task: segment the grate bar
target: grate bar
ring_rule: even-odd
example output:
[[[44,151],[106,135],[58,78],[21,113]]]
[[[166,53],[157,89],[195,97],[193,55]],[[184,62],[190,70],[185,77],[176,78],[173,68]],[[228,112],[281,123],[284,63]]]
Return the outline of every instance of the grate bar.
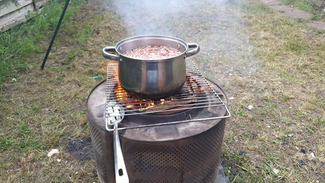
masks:
[[[218,100],[211,98],[206,98],[208,99],[204,99],[197,101],[192,101],[190,102],[186,100],[179,100],[177,101],[178,105],[176,106],[181,106],[182,104],[193,105],[205,105],[205,106],[210,104],[217,103],[222,104],[222,102]],[[147,101],[145,102],[140,102],[142,103],[134,102],[129,102],[128,104],[133,106],[138,104],[139,106],[140,104],[142,105],[150,107],[147,105],[154,103],[155,105],[159,105],[159,102],[155,102]],[[175,103],[166,103],[162,105],[165,106],[174,106]],[[132,107],[126,107],[124,106],[125,109],[129,109]],[[156,108],[159,108],[159,106],[156,106]],[[162,109],[167,107],[161,107]],[[136,111],[140,110],[139,108],[138,110],[134,110]],[[121,102],[123,102],[122,100]],[[145,110],[144,108],[143,110]]]
[[[207,108],[205,107],[207,106],[200,106],[200,104],[194,104],[189,106],[187,105],[179,105],[176,107],[183,107],[185,108],[181,108],[181,109],[182,110],[193,109]],[[140,112],[136,110],[132,110],[124,109],[126,110],[125,112],[125,116],[140,115],[136,112]],[[162,111],[158,109],[157,110],[147,111],[149,112],[145,111],[147,112],[141,112],[141,114],[147,114],[158,113]],[[180,109],[180,108],[173,108],[163,111],[166,112],[172,112],[179,111],[181,110]],[[218,104],[213,104],[208,107],[213,107],[222,106],[222,103],[216,103]]]
[[[187,107],[188,108],[206,108],[206,103],[195,103],[191,104],[179,104],[175,107],[174,105],[163,105],[166,107],[155,107],[157,108],[156,112],[167,112],[173,110],[173,108],[180,110],[179,108]],[[142,113],[140,114],[146,113],[147,110],[151,108],[147,107],[149,108],[141,110],[130,109],[126,109],[126,112],[137,112],[142,111]],[[223,104],[219,102],[217,103],[210,102],[209,107],[219,106]],[[164,110],[166,111],[161,111]]]

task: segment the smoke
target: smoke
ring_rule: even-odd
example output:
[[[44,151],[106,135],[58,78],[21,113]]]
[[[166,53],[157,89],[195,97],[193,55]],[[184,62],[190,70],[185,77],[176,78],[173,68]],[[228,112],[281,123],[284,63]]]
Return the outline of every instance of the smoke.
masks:
[[[239,72],[246,75],[256,70],[257,65],[254,60],[253,51],[253,47],[249,42],[249,38],[242,29],[243,25],[241,18],[241,14],[239,5],[231,2],[232,0],[163,0],[138,0],[134,1],[126,0],[117,0],[112,2],[114,7],[117,11],[128,31],[128,36],[151,34],[158,34],[178,37],[188,42],[194,42],[199,44],[201,48],[200,52],[192,58],[206,74],[206,75],[214,80],[226,79],[231,72]]]
[[[196,14],[200,14],[199,12],[205,9],[206,2],[204,1],[173,0],[139,0],[135,1],[123,0],[118,1],[114,1],[112,2],[116,8],[123,20],[125,25],[128,29],[130,34],[136,35],[151,34],[162,34],[175,35],[178,31],[173,29],[191,29],[196,27],[198,25],[185,25],[188,27],[183,27],[185,22],[190,22]],[[220,5],[225,4],[224,1],[226,0],[220,0],[218,1],[214,1],[214,3]]]

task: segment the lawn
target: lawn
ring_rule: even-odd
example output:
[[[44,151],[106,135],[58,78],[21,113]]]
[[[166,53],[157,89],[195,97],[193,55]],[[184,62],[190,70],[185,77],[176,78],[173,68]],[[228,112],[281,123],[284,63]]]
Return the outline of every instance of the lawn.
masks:
[[[106,65],[109,61],[101,56],[101,49],[106,46],[113,46],[121,39],[135,35],[152,33],[169,35],[181,38],[188,42],[195,42],[201,45],[201,52],[190,58],[197,64],[205,76],[222,86],[227,94],[232,115],[227,122],[223,146],[222,163],[225,172],[230,182],[325,182],[325,114],[325,36],[324,32],[306,27],[301,21],[292,19],[262,4],[257,0],[233,1],[218,1],[206,0],[197,2],[181,1],[158,1],[153,4],[140,2],[96,0],[98,1],[72,1],[44,69],[39,70],[62,9],[64,2],[50,3],[49,10],[36,14],[34,19],[9,31],[0,34],[1,71],[0,116],[0,182],[98,182],[94,157],[82,158],[71,150],[71,142],[88,142],[90,138],[87,115],[86,103],[87,97],[92,89],[105,78]],[[53,149],[58,149],[59,153],[48,158],[48,153]],[[43,28],[43,18],[49,25]],[[49,13],[56,10],[56,14]]]

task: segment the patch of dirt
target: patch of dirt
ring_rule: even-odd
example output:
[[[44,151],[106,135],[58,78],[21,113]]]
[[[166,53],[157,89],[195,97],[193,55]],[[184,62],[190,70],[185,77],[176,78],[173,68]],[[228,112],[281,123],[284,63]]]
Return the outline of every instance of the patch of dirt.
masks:
[[[299,19],[303,19],[308,20],[312,18],[313,16],[312,14],[304,11],[300,10],[297,8],[283,4],[280,0],[261,0],[261,2],[267,5],[275,10],[282,12],[288,16],[292,18]],[[321,30],[325,30],[325,22],[323,21],[309,21],[305,24],[309,27],[315,28]],[[317,10],[321,11],[325,8],[323,7],[317,7]],[[324,5],[325,7],[325,3],[323,3]]]
[[[82,161],[87,160],[93,159],[94,158],[94,154],[92,146],[91,141],[90,139],[71,139],[68,143],[66,147],[67,152],[69,153],[77,159]]]

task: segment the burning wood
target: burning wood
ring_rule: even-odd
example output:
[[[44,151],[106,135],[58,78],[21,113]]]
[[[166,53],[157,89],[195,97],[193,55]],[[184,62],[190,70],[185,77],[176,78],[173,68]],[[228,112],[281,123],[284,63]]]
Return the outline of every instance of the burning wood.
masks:
[[[183,110],[188,109],[192,106],[191,104],[197,103],[199,97],[204,95],[204,87],[199,84],[194,78],[188,76],[186,81],[182,89],[179,93],[169,97],[162,99],[155,100],[142,98],[134,93],[126,91],[121,85],[118,79],[118,75],[117,66],[115,62],[111,62],[106,66],[110,68],[111,75],[116,79],[116,85],[114,88],[114,93],[116,98],[119,103],[126,107],[126,109],[131,110],[142,112],[144,111],[149,112],[154,112],[163,113],[174,112]],[[189,72],[188,75],[192,75]]]
[[[146,99],[140,97],[133,93],[128,92],[124,89],[122,87],[118,81],[114,90],[116,98],[119,102],[127,108],[133,110],[141,111],[165,113],[166,112],[174,112],[186,109],[189,109],[193,103],[197,102],[197,97],[202,95],[202,89],[193,78],[188,78],[183,88],[180,93],[160,100]]]

